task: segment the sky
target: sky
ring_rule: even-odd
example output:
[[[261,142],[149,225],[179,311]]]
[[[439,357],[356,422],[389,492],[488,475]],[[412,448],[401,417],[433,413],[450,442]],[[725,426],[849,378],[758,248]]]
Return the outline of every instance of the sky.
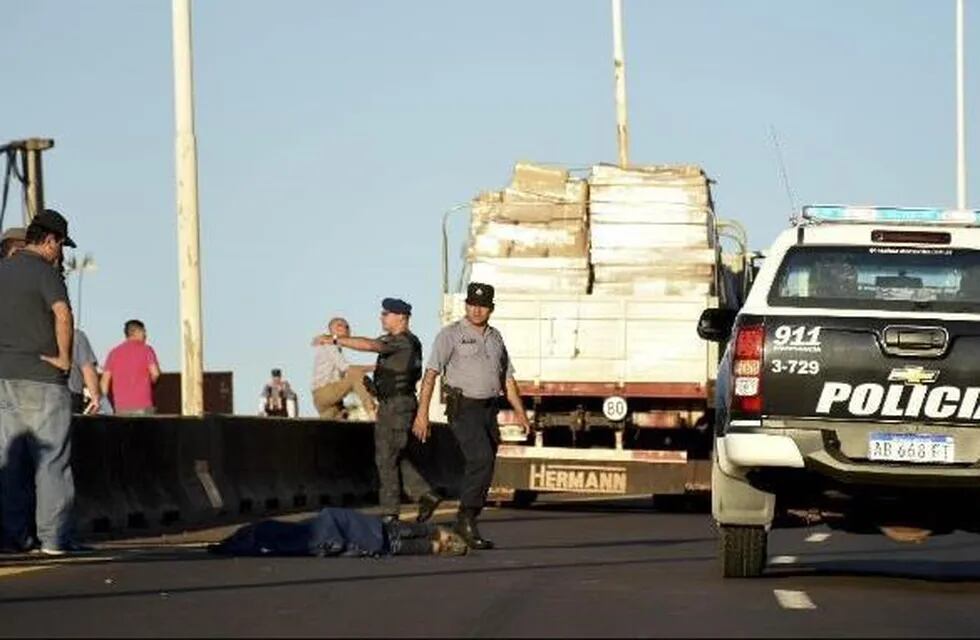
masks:
[[[483,190],[504,187],[517,159],[579,167],[616,160],[610,5],[606,0],[518,0],[472,1],[196,0],[193,21],[200,198],[205,368],[234,373],[236,411],[253,414],[271,367],[280,367],[300,393],[301,414],[312,415],[310,338],[334,315],[346,315],[357,335],[377,335],[380,299],[399,296],[415,305],[413,326],[427,348],[439,326],[441,213]],[[748,226],[751,246],[763,249],[786,224],[793,207],[781,179],[770,130],[778,134],[795,204],[816,202],[940,206],[955,202],[954,0],[687,0],[624,0],[631,161],[637,164],[695,163],[713,177],[716,211]],[[180,370],[170,2],[160,0],[0,0],[0,141],[36,136],[54,138],[57,146],[45,155],[46,203],[68,216],[80,254],[91,251],[99,268],[85,276],[81,322],[101,357],[121,339],[125,319],[144,319],[165,372]],[[980,125],[974,117],[980,68],[969,63],[980,49],[980,3],[966,2],[968,158],[980,160]],[[456,217],[452,255],[458,255],[467,222]],[[969,191],[980,198],[979,169],[970,173]],[[6,227],[21,215],[15,200],[8,209]]]

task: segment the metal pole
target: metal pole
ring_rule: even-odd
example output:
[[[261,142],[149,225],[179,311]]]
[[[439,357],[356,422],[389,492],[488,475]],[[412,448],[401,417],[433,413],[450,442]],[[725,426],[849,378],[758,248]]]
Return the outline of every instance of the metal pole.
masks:
[[[964,0],[957,0],[956,5],[956,68],[957,116],[957,207],[964,210],[967,205],[966,164],[965,129],[965,103],[964,80]]]
[[[200,269],[199,254],[200,248],[198,204],[196,142],[194,126],[191,24],[191,11],[190,0],[173,0],[173,44],[175,96],[177,201],[178,225],[178,259],[180,288],[182,411],[183,415],[203,416],[203,359]]]
[[[25,223],[28,226],[33,219],[44,207],[43,184],[43,176],[41,162],[41,152],[34,147],[26,146],[24,154],[24,166],[27,183],[25,191],[26,200]]]
[[[624,168],[628,166],[628,137],[626,91],[625,62],[623,39],[622,10],[622,0],[612,0],[614,55],[615,97],[616,102],[617,130],[619,165]]]
[[[450,215],[471,206],[470,204],[458,204],[445,211],[442,220],[442,294],[450,294],[449,281],[449,263],[448,246],[449,242],[448,223]]]
[[[84,272],[84,268],[79,270],[78,275],[77,298],[78,307],[76,317],[76,328],[81,328],[82,324],[82,288]]]
[[[36,214],[44,209],[44,196],[42,162],[41,156],[42,152],[53,147],[53,141],[48,139],[30,138],[22,142],[23,156],[23,170],[27,183],[25,191],[25,226],[30,224]]]

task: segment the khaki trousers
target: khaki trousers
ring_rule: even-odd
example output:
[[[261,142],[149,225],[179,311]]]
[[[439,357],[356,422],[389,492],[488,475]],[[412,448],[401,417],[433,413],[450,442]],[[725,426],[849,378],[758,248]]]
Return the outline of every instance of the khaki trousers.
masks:
[[[335,382],[326,384],[314,390],[313,395],[314,404],[320,417],[324,419],[338,419],[343,417],[343,398],[352,391],[357,395],[362,405],[373,419],[377,409],[377,404],[362,381],[368,368],[360,366],[350,366],[345,373],[344,377]]]

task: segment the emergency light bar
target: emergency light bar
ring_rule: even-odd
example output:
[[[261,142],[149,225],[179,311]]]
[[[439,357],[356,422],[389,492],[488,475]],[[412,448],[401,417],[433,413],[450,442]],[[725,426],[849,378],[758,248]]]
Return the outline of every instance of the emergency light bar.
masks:
[[[828,205],[811,205],[803,207],[799,224],[812,223],[868,223],[891,224],[930,225],[936,224],[970,226],[980,226],[980,210],[967,210],[927,208],[871,207]]]

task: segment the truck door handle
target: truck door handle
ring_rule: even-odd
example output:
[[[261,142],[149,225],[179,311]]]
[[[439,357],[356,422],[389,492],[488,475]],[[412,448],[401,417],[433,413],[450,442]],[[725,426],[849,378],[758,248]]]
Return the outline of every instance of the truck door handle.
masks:
[[[949,342],[949,336],[946,328],[936,327],[898,326],[888,326],[882,330],[882,347],[884,352],[890,355],[901,356],[936,357],[942,356],[946,352]]]

